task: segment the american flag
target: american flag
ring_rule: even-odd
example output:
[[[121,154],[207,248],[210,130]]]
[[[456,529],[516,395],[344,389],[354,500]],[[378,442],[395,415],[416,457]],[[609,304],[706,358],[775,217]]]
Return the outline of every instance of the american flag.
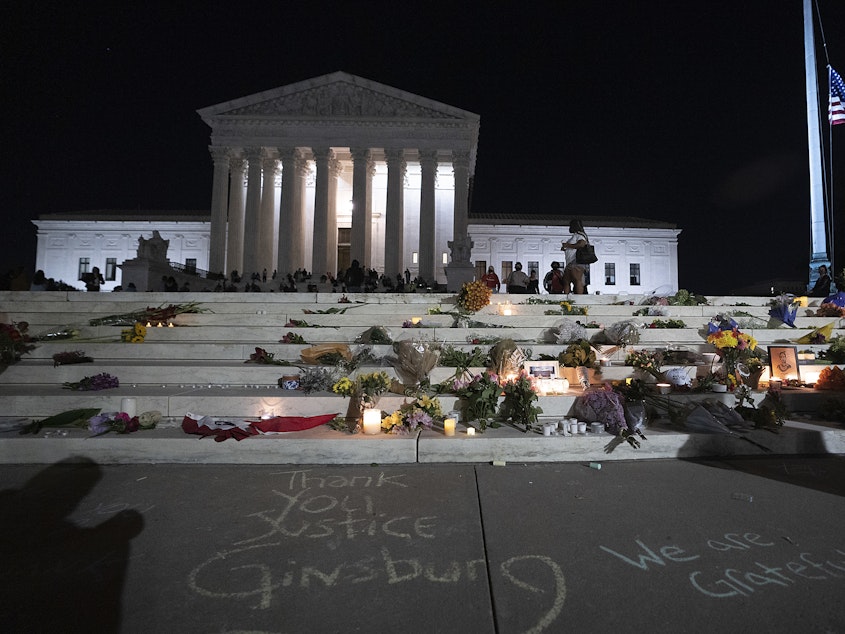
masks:
[[[829,67],[829,75],[830,91],[829,100],[829,120],[831,125],[845,124],[845,84],[839,74],[831,67]]]

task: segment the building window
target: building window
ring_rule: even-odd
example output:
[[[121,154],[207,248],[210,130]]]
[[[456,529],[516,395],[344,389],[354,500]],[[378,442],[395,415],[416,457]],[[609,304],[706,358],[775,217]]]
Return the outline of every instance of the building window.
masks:
[[[116,258],[107,258],[106,260],[104,278],[108,281],[114,281],[116,278]]]
[[[528,273],[529,277],[532,272],[534,272],[539,278],[539,262],[533,261],[529,261],[528,264]]]
[[[479,280],[486,274],[487,266],[486,261],[475,261],[475,279]]]
[[[196,258],[187,258],[185,262],[185,269],[187,273],[196,274],[197,262]]]
[[[78,278],[76,279],[83,280],[83,275],[90,272],[90,258],[86,257],[80,257],[78,265]]]
[[[605,285],[616,285],[615,267],[615,263],[605,263]]]
[[[448,254],[447,252],[443,252],[442,255],[442,263],[445,265],[449,263],[448,260]]]
[[[633,286],[638,286],[641,284],[640,263],[630,263],[630,284]]]
[[[419,256],[418,257],[418,252],[412,252],[412,263],[414,264],[418,264]]]

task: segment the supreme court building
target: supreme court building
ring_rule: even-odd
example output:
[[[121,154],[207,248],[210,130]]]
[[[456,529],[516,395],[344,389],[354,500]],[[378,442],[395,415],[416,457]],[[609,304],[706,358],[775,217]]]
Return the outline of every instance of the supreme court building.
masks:
[[[492,264],[503,280],[518,261],[526,271],[537,270],[540,280],[555,260],[563,261],[559,242],[568,237],[568,219],[552,214],[489,214],[477,209],[469,217],[469,190],[476,163],[480,116],[341,71],[201,109],[197,113],[210,128],[213,178],[209,212],[133,212],[113,210],[84,213],[42,215],[38,221],[36,266],[49,276],[73,284],[95,265],[106,274],[105,291],[121,284],[120,266],[137,255],[139,237],[149,238],[156,229],[169,243],[167,258],[181,270],[202,270],[229,275],[234,269],[247,278],[254,272],[277,271],[283,276],[302,267],[317,276],[344,271],[353,259],[392,278],[405,271],[441,285],[478,277]],[[678,288],[676,225],[629,217],[583,217],[583,221],[600,260],[590,267],[590,291],[643,293],[659,287]]]
[[[319,274],[345,269],[353,258],[394,278],[414,261],[422,278],[444,282],[443,263],[449,259],[448,242],[467,233],[469,181],[475,169],[480,116],[356,76],[338,72],[202,109],[198,113],[211,129],[211,154],[214,163],[208,267],[212,271],[251,273],[265,269],[285,272],[303,268]],[[383,233],[374,233],[373,215],[384,218]]]

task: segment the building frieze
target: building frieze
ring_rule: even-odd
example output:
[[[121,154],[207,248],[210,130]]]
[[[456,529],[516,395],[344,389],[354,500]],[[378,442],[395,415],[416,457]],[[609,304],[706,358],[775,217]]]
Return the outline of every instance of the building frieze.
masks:
[[[379,92],[360,85],[355,85],[341,81],[276,96],[229,110],[224,114],[233,116],[252,115],[289,116],[304,116],[326,118],[336,118],[353,117],[450,119],[457,118],[454,114]]]

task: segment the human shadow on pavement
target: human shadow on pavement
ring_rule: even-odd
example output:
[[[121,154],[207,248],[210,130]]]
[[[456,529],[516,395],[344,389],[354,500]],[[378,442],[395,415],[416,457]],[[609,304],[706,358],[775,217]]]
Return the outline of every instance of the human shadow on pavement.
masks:
[[[845,497],[845,458],[831,453],[821,455],[779,455],[716,457],[712,458],[683,458],[687,461],[707,466],[736,471],[836,495]]]
[[[144,523],[141,514],[133,510],[125,510],[96,525],[80,527],[68,517],[102,478],[103,472],[98,464],[88,459],[75,457],[48,466],[36,474],[19,489],[0,490],[0,529],[2,533],[0,552],[3,629],[8,632],[49,632],[72,631],[105,633],[120,631],[122,593],[132,539],[142,531]]]

